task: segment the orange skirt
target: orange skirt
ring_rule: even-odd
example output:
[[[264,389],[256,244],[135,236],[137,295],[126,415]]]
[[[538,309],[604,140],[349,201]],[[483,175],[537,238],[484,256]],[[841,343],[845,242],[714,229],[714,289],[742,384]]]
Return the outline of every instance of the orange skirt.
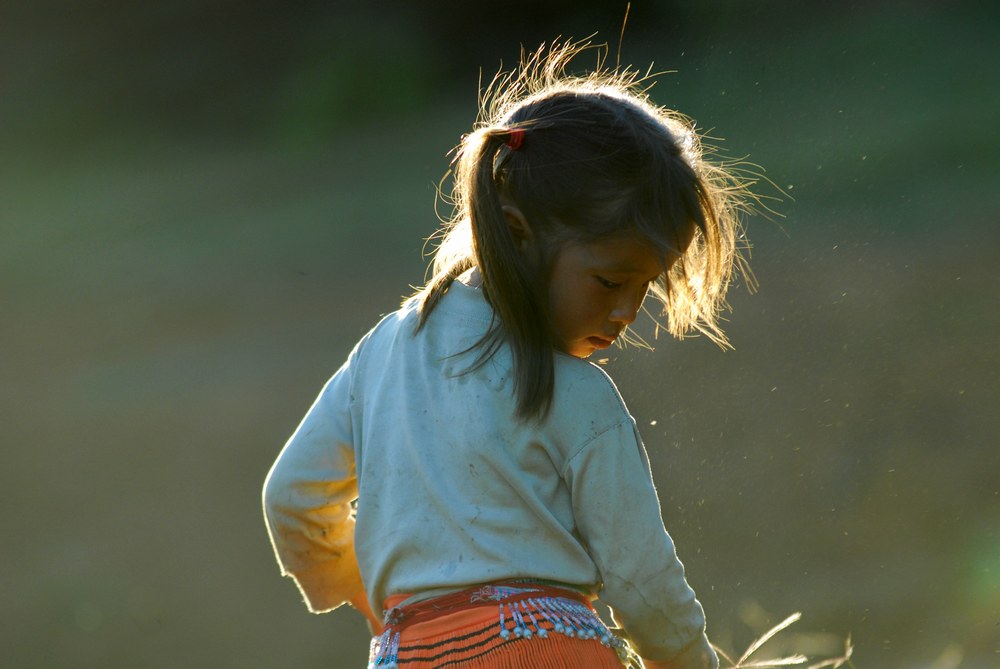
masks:
[[[510,582],[474,588],[401,607],[392,606],[406,599],[406,595],[390,597],[386,602],[386,628],[380,636],[372,639],[368,668],[375,669],[530,669],[541,667],[556,669],[621,669],[630,654],[627,645],[607,628],[583,595],[567,589],[533,583]]]

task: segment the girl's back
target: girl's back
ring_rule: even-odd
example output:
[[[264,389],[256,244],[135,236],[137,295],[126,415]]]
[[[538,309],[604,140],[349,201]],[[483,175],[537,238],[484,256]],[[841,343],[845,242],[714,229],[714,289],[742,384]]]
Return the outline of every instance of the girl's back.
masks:
[[[593,517],[592,507],[617,518],[616,524],[623,533],[642,532],[642,522],[651,523],[646,534],[655,537],[661,525],[657,508],[646,518],[622,490],[649,478],[632,421],[608,376],[594,365],[562,354],[557,358],[554,403],[546,422],[528,423],[517,420],[509,351],[502,349],[487,364],[470,371],[471,355],[461,355],[487,331],[492,313],[478,290],[456,281],[424,328],[414,335],[415,311],[407,309],[384,320],[361,346],[352,360],[351,413],[359,490],[356,548],[372,601],[383,601],[389,593],[430,593],[520,576],[559,581],[588,588],[602,581],[593,554],[612,571],[622,558],[604,555],[618,542],[606,535],[586,536],[593,528],[577,526],[576,516]]]

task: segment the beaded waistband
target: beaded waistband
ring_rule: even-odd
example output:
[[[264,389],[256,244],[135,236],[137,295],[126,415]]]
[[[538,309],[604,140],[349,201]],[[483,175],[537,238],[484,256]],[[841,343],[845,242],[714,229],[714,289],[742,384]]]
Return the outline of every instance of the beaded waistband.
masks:
[[[401,634],[407,627],[451,613],[493,605],[497,605],[498,635],[504,642],[518,639],[545,638],[552,632],[579,639],[595,639],[603,645],[614,649],[623,663],[627,663],[633,653],[626,642],[611,632],[591,606],[587,597],[578,591],[551,585],[520,581],[507,581],[499,583],[483,585],[408,605],[394,607],[385,612],[384,621],[385,627],[380,636],[373,639],[368,669],[384,668],[393,669],[397,668]]]

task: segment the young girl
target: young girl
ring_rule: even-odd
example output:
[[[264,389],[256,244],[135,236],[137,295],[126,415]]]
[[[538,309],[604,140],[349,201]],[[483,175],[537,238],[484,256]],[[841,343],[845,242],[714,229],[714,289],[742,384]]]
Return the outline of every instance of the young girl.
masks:
[[[723,343],[717,320],[735,260],[741,184],[702,159],[697,135],[680,117],[649,102],[636,73],[603,70],[582,77],[565,75],[567,62],[584,47],[568,44],[527,58],[518,74],[501,79],[489,90],[493,102],[457,150],[454,194],[456,213],[437,252],[431,281],[363,337],[324,389],[284,448],[264,484],[266,522],[282,571],[295,579],[313,612],[325,612],[348,602],[367,616],[374,632],[369,667],[567,667],[618,667],[641,657],[647,668],[704,669],[719,666],[705,633],[705,618],[663,525],[646,455],[633,420],[608,376],[585,358],[624,338],[649,292],[663,304],[667,330],[679,337],[693,328]],[[608,605],[622,632],[614,635],[591,608],[596,597]]]

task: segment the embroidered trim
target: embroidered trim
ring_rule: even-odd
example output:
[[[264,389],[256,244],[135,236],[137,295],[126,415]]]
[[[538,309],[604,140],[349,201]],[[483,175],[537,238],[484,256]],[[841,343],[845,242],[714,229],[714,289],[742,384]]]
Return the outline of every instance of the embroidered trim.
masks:
[[[385,612],[385,628],[381,635],[372,639],[368,669],[397,669],[399,665],[399,650],[402,629],[412,624],[455,609],[497,601],[498,637],[506,643],[521,639],[546,638],[553,632],[572,638],[596,640],[606,647],[614,649],[623,665],[629,666],[635,655],[628,643],[609,629],[591,607],[569,594],[553,593],[554,588],[542,586],[517,587],[504,585],[487,585],[404,607],[395,607]]]
[[[505,586],[486,585],[473,592],[469,600],[470,603],[486,601],[500,601],[508,598],[512,596],[529,592],[537,592],[538,588],[520,588]]]

